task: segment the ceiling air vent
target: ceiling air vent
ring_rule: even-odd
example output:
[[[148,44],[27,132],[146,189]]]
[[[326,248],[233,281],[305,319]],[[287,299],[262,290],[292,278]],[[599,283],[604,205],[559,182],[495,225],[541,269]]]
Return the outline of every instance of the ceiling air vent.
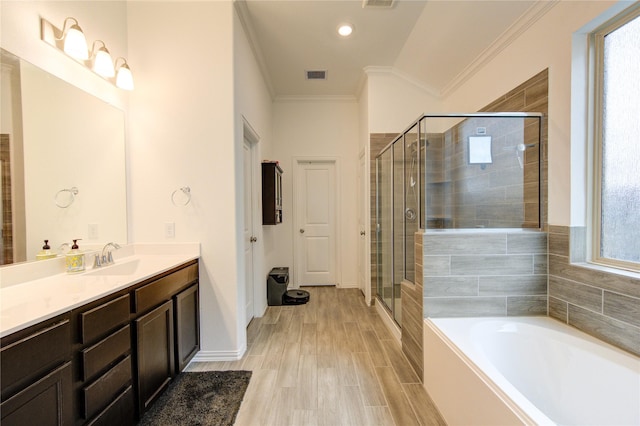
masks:
[[[326,80],[327,78],[327,71],[325,70],[307,70],[306,73],[306,79],[309,80]]]
[[[378,8],[390,8],[394,5],[394,0],[363,0],[363,8],[373,7]]]

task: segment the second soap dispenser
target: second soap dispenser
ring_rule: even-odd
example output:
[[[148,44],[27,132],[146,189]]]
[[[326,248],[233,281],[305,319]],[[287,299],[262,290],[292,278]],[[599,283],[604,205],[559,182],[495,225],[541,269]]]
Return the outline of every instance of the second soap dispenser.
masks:
[[[77,243],[78,239],[74,239],[73,244],[70,251],[66,255],[66,269],[68,273],[77,273],[85,271],[85,256],[83,252],[79,250],[79,247]]]
[[[50,245],[49,247],[48,242],[49,240],[44,240],[44,245],[41,250],[37,253],[36,258],[38,260],[42,260],[54,258],[57,256],[56,253],[52,251]]]

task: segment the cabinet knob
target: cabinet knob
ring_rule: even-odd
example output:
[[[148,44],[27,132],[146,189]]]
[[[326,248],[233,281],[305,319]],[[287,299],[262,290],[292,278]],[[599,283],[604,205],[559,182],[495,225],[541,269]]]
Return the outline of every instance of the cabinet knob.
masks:
[[[300,234],[304,234],[305,230],[301,228],[300,231],[299,229]]]
[[[253,236],[251,237],[250,238],[250,242],[252,243],[257,242],[257,237]]]
[[[362,236],[366,235],[366,232],[364,231],[360,231],[360,235]]]

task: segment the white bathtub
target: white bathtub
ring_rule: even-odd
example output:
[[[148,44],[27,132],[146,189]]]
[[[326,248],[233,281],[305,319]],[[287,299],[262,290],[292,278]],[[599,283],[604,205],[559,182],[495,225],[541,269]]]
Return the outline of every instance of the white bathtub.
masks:
[[[424,385],[449,425],[509,425],[513,424],[568,425],[640,425],[640,359],[551,318],[543,317],[515,317],[511,318],[449,318],[425,319],[424,336]]]

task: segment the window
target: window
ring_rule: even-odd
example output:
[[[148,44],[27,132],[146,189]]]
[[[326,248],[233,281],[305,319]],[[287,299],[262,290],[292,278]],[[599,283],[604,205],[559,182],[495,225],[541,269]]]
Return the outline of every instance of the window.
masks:
[[[640,271],[640,9],[636,8],[633,12],[620,16],[593,34],[595,61],[595,85],[594,180],[593,234],[594,246],[591,259],[597,263]]]

